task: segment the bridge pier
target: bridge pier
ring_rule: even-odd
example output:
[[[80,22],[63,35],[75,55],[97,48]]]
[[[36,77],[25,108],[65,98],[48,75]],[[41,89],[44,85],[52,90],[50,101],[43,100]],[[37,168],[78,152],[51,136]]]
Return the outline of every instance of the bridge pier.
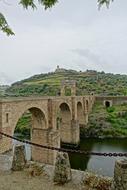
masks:
[[[79,124],[77,120],[71,120],[71,122],[69,123],[62,123],[62,126],[60,130],[61,137],[61,141],[62,143],[75,144],[73,145],[79,144],[80,138],[80,133]]]
[[[49,128],[50,129],[33,129],[32,136],[32,142],[38,144],[42,145],[47,146],[53,147],[60,148],[60,136],[58,131],[53,131],[53,130]],[[51,164],[54,165],[55,163],[56,155],[57,151],[53,150],[44,149],[39,147],[33,146],[32,147],[32,160],[40,162],[47,164]]]
[[[70,138],[71,142],[69,143],[74,144],[79,144],[80,140],[80,131],[79,124],[77,120],[71,120],[71,140]]]

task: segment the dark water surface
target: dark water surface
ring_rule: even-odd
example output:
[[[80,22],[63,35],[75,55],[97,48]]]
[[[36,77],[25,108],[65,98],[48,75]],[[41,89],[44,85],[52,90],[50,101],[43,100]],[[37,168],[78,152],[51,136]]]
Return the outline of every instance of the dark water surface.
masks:
[[[91,156],[87,156],[76,154],[69,154],[70,161],[71,163],[71,167],[75,169],[86,170],[95,172],[98,174],[106,175],[109,176],[113,176],[115,161],[116,159],[120,159],[120,157],[105,157]],[[82,139],[80,143],[80,150],[85,150],[89,151],[102,153],[105,152],[109,152],[113,153],[114,152],[118,153],[119,152],[123,152],[121,153],[127,152],[127,139],[97,139],[90,138],[86,139]]]

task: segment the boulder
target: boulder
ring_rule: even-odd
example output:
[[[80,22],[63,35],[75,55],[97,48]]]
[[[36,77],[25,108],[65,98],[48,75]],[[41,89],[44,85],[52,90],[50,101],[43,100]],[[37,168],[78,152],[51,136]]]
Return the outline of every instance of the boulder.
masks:
[[[69,157],[67,153],[59,152],[58,151],[56,158],[55,168],[54,173],[54,180],[53,178],[54,182],[55,182],[59,184],[63,184],[69,182],[72,178],[71,169],[69,159]]]
[[[16,145],[14,151],[13,159],[12,164],[12,170],[14,171],[18,171],[23,170],[26,164],[26,157],[25,146],[23,145]]]

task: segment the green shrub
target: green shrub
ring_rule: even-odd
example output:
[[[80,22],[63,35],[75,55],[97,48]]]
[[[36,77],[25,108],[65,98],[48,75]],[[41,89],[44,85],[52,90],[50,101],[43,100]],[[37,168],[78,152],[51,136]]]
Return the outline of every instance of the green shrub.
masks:
[[[109,107],[106,109],[108,113],[111,113],[115,111],[115,107],[111,106],[113,107]]]

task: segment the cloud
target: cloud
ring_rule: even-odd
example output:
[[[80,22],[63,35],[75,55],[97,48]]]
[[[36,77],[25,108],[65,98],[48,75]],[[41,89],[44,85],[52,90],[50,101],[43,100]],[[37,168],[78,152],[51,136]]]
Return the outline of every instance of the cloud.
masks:
[[[107,69],[105,68],[109,67],[109,62],[108,64],[106,60],[100,53],[100,55],[97,53],[92,52],[92,50],[86,49],[72,49],[71,52],[73,53],[73,57],[75,57],[75,61],[74,64],[78,66],[78,70],[87,70],[85,69],[96,70],[101,71]]]
[[[0,72],[0,85],[7,84],[9,85],[13,80],[13,78],[8,75],[7,76],[4,72]]]
[[[92,62],[93,63],[97,65],[101,65],[105,63],[104,62],[99,55],[96,54],[91,51],[92,50],[86,49],[73,49],[72,52],[77,54],[78,55],[83,58],[87,58],[90,63]]]
[[[126,9],[127,5],[127,1],[123,0],[123,2],[117,1],[112,4],[108,11],[105,7],[98,12],[96,1],[86,1],[82,0],[78,1],[68,0],[61,1],[50,11],[45,11],[40,8],[36,11],[29,10],[25,12],[21,7],[16,5],[16,0],[15,0],[12,6],[2,5],[1,10],[8,19],[9,24],[13,28],[16,35],[12,37],[7,37],[2,33],[0,31],[0,71],[6,74],[10,82],[23,79],[32,75],[51,71],[55,69],[57,64],[61,67],[81,70],[90,69],[104,70],[106,72],[125,73],[127,69],[126,61],[127,63],[127,23],[126,21],[127,13]]]

